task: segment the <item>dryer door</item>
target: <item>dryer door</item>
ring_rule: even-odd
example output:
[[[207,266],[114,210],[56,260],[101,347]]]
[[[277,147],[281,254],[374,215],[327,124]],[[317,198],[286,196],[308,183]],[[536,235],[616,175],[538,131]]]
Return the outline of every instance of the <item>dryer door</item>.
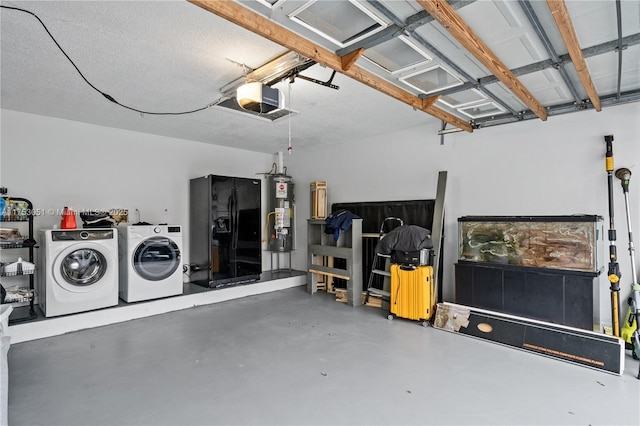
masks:
[[[143,278],[150,281],[158,281],[163,280],[173,275],[180,266],[181,253],[177,244],[169,238],[157,236],[145,239],[135,248],[132,258],[133,267],[137,274]]]

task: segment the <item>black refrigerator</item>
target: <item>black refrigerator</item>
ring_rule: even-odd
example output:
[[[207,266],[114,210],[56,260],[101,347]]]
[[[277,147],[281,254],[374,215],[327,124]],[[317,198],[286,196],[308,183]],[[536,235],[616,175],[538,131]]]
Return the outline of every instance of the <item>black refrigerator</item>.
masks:
[[[247,283],[258,280],[262,271],[261,246],[261,181],[257,179],[211,175],[203,177],[191,179],[190,184],[190,282],[206,287],[215,288],[236,284]]]

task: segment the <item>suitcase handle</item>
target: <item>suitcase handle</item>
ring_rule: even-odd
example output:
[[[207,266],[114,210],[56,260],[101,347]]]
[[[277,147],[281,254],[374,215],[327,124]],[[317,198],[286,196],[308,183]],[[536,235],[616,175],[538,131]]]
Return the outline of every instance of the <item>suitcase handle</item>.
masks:
[[[400,264],[399,269],[403,270],[408,271],[416,270],[418,268],[414,265],[408,265],[404,264],[406,265],[401,265]]]

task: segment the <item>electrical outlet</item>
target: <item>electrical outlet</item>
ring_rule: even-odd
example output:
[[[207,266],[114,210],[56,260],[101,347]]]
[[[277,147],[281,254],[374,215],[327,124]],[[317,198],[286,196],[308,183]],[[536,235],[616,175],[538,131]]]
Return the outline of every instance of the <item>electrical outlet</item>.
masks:
[[[611,336],[613,336],[613,327],[611,324],[607,323],[601,323],[598,325],[599,324],[594,324],[594,331],[598,331],[604,334]]]

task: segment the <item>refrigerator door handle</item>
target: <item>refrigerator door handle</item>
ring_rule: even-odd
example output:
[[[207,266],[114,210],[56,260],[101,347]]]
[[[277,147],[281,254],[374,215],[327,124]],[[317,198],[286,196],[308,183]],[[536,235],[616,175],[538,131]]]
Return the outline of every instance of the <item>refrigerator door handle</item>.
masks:
[[[237,188],[234,188],[233,193],[231,200],[231,214],[233,222],[232,229],[233,230],[232,235],[232,249],[236,251],[238,244],[238,223],[237,200]]]

